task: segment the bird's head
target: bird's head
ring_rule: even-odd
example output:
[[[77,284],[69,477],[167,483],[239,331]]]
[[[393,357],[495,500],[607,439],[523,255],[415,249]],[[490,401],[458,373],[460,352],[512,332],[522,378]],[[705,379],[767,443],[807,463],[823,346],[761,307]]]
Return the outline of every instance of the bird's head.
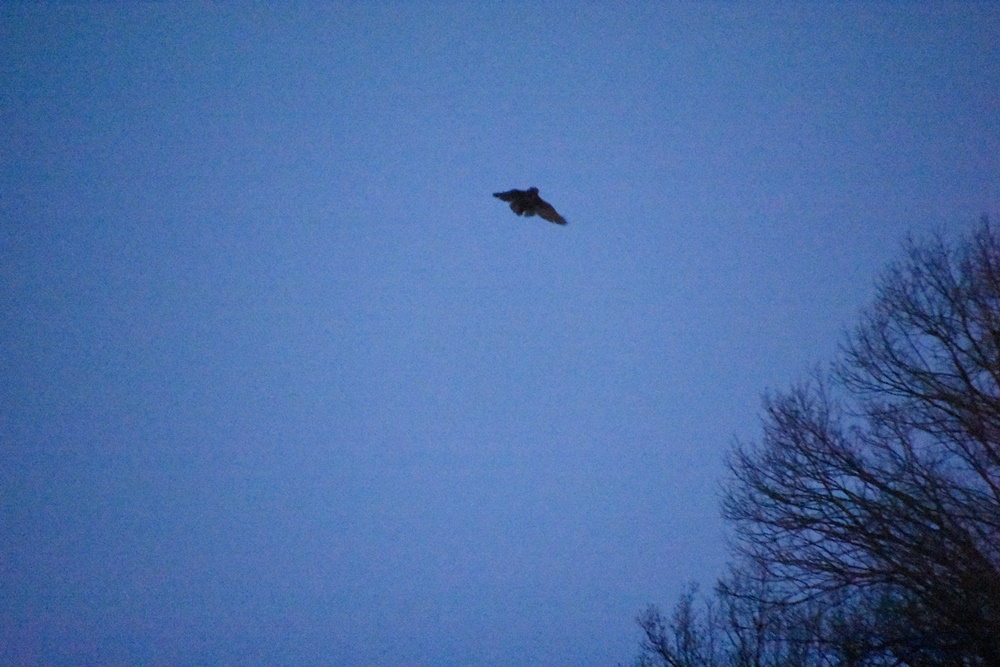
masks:
[[[531,187],[527,190],[530,194],[537,195],[539,191],[537,187]]]

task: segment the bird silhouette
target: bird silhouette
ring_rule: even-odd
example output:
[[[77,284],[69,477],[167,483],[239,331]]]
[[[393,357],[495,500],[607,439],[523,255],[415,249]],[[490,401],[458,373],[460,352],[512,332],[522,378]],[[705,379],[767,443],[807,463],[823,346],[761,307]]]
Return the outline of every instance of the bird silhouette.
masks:
[[[510,203],[510,208],[515,214],[529,217],[537,215],[546,220],[561,225],[568,223],[549,203],[540,198],[538,188],[530,187],[527,191],[514,189],[504,192],[494,193],[493,196]]]

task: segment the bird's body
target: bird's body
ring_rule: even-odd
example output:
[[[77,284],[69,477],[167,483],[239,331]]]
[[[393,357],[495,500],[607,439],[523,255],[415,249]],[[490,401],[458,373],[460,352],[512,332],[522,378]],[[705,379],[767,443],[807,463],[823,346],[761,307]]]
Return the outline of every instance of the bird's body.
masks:
[[[566,221],[551,205],[540,198],[538,188],[532,187],[525,191],[514,189],[504,192],[494,193],[494,197],[510,203],[510,208],[515,214],[529,217],[537,215],[544,219],[557,224],[565,225]]]

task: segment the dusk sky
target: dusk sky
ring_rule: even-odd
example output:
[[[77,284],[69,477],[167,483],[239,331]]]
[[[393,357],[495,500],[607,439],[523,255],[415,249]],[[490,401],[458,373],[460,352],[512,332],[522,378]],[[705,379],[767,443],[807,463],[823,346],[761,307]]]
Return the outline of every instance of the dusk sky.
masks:
[[[641,634],[633,618],[651,602],[669,608],[690,581],[709,589],[729,558],[718,502],[724,455],[734,438],[754,439],[763,392],[784,389],[833,356],[906,236],[966,231],[984,214],[1000,218],[1000,3],[430,2],[100,4],[7,2],[0,5],[0,663],[7,665],[615,665],[633,660]],[[492,192],[536,185],[569,224],[517,217]]]

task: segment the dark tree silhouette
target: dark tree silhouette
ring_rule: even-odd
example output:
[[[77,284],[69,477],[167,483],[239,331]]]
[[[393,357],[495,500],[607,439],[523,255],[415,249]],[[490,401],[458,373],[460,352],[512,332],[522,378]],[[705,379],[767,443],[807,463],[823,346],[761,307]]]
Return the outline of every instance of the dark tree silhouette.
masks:
[[[565,225],[566,221],[550,204],[540,198],[538,188],[532,187],[526,191],[514,189],[504,192],[494,193],[493,196],[510,203],[510,208],[515,214],[530,217],[536,214],[544,219],[557,224]]]
[[[717,584],[714,597],[697,601],[693,586],[682,595],[669,618],[664,618],[655,607],[650,607],[636,619],[643,632],[640,655],[636,662],[637,667],[764,667],[821,667],[853,664],[842,651],[823,642],[824,624],[834,628],[836,618],[825,619],[823,609],[815,603],[788,605],[771,601],[771,578],[764,570],[733,570]]]
[[[831,592],[867,599],[882,624],[872,651],[887,651],[905,664],[1000,665],[1000,240],[985,219],[969,239],[952,248],[940,237],[927,244],[908,243],[904,260],[890,269],[879,282],[877,299],[847,343],[830,376],[767,399],[763,439],[757,447],[737,446],[730,460],[732,479],[725,492],[724,515],[735,523],[742,553],[769,570],[782,585],[787,600],[821,598]]]
[[[1000,665],[1000,239],[985,218],[971,235],[952,245],[939,236],[927,243],[907,242],[904,257],[880,278],[875,301],[843,346],[840,360],[808,382],[765,399],[762,437],[755,443],[736,443],[728,460],[730,476],[723,489],[723,515],[735,526],[736,575],[719,583],[716,603],[732,621],[714,625],[716,637],[730,638],[721,665],[838,665],[975,666]],[[644,660],[659,655],[663,665],[721,664],[707,660],[676,660],[682,653],[674,649],[669,660],[657,647],[679,647],[681,624],[657,626],[648,614],[639,621],[646,634]]]

